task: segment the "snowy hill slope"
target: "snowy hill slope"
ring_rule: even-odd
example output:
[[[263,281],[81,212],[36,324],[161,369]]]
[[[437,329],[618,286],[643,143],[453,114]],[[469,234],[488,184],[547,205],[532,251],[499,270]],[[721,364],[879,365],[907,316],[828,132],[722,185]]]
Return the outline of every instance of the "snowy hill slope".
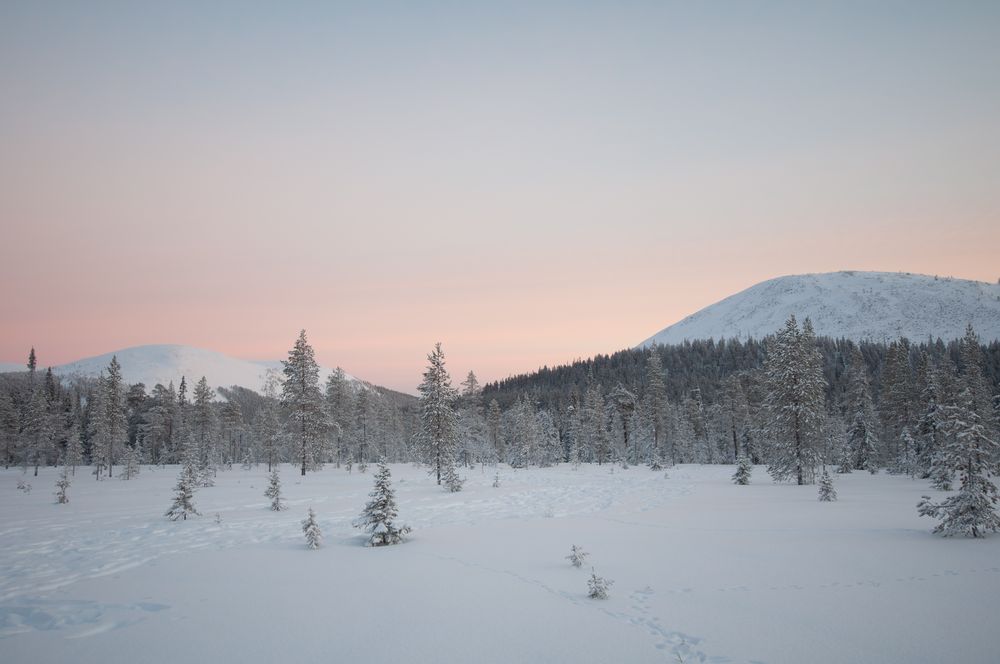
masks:
[[[842,272],[785,276],[765,281],[707,307],[666,328],[643,342],[640,347],[653,343],[674,344],[696,339],[759,338],[777,331],[791,313],[801,320],[809,316],[818,335],[878,341],[890,340],[902,336],[918,341],[932,337],[947,340],[961,337],[970,321],[983,341],[1000,340],[1000,285],[974,281],[902,273]]]
[[[282,364],[278,361],[254,361],[234,358],[215,351],[180,345],[144,345],[123,349],[52,368],[58,376],[96,376],[106,369],[113,356],[117,356],[125,381],[131,384],[143,382],[149,390],[157,383],[167,384],[171,381],[178,385],[182,376],[186,377],[190,387],[204,375],[211,387],[226,387],[237,385],[259,391],[263,386],[267,369],[274,368],[280,371]],[[331,373],[330,369],[321,368],[320,377],[322,382]]]

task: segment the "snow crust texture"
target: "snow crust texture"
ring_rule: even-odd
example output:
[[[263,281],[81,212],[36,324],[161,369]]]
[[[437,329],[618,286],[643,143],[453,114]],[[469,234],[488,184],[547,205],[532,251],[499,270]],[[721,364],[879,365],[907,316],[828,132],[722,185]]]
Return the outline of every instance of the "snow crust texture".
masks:
[[[639,466],[626,470],[595,466],[515,470],[504,467],[502,487],[492,487],[494,472],[468,468],[462,493],[442,492],[422,467],[392,465],[401,519],[414,526],[413,536],[400,546],[370,548],[352,523],[372,487],[372,475],[329,467],[301,478],[285,473],[286,511],[272,512],[263,491],[269,477],[265,468],[220,472],[215,486],[197,490],[193,500],[203,516],[173,523],[161,515],[171,500],[178,468],[146,468],[134,479],[96,481],[80,468],[69,489],[70,504],[56,505],[52,496],[59,469],[42,468],[31,494],[16,490],[20,469],[0,470],[0,656],[4,664],[71,662],[78,664],[175,664],[179,662],[424,662],[461,663],[560,662],[838,664],[845,662],[994,664],[998,659],[997,615],[1000,610],[1000,534],[982,539],[938,537],[914,507],[929,489],[926,481],[857,472],[837,477],[838,502],[818,503],[815,487],[771,483],[760,466],[747,487],[731,483],[734,466],[676,466],[668,478]],[[324,536],[321,549],[307,550],[300,525],[311,507]],[[615,584],[604,601],[587,597],[591,568]],[[573,543],[591,554],[578,569],[564,558]]]

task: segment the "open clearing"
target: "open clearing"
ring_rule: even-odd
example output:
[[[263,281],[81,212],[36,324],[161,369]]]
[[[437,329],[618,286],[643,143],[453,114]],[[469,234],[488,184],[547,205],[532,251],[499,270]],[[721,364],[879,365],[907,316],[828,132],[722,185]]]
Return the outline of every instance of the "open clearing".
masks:
[[[194,499],[202,517],[174,523],[161,516],[171,503],[177,468],[146,469],[133,481],[95,481],[86,468],[77,470],[68,505],[54,505],[55,469],[43,469],[37,478],[17,470],[0,471],[0,655],[4,663],[237,662],[677,662],[839,663],[844,662],[995,662],[1000,650],[1000,535],[981,540],[947,540],[931,534],[932,520],[918,517],[914,504],[929,490],[924,480],[860,473],[834,477],[840,501],[820,504],[814,486],[775,485],[758,466],[751,486],[734,486],[729,466],[679,466],[664,472],[591,466],[499,471],[501,487],[493,488],[494,469],[467,470],[466,489],[453,495],[440,490],[420,467],[392,465],[401,519],[415,530],[402,546],[370,549],[352,523],[366,502],[374,468],[365,474],[329,467],[303,478],[288,464],[281,469],[287,512],[268,511],[265,469],[220,471],[216,486],[199,490]],[[564,559],[573,543],[584,547],[596,572],[615,581],[607,601],[586,598],[589,568],[575,569]],[[310,505],[316,509],[325,539],[321,550],[306,550],[299,523]],[[15,488],[22,478],[34,487],[29,494]]]

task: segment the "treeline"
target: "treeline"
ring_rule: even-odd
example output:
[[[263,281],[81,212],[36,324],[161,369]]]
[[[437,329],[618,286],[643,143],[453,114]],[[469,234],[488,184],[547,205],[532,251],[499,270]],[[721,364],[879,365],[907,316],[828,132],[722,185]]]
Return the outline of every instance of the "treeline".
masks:
[[[889,343],[864,343],[816,337],[807,322],[800,331],[794,318],[786,328],[763,340],[702,341],[627,350],[486,385],[482,393],[488,409],[501,422],[498,447],[504,460],[520,463],[527,430],[532,461],[543,465],[553,458],[578,461],[642,463],[661,458],[673,463],[733,463],[743,453],[755,462],[781,466],[791,436],[804,450],[802,481],[813,481],[813,468],[828,462],[843,471],[881,468],[928,477],[947,437],[957,435],[958,427],[975,418],[995,441],[1000,422],[1000,343],[981,344],[971,327],[963,340],[914,343],[903,338]],[[801,417],[800,430],[790,433],[784,429],[790,411]]]
[[[125,385],[116,358],[99,378],[59,381],[49,371],[39,372],[33,350],[24,373],[0,375],[0,448],[5,466],[91,465],[96,476],[131,475],[142,464],[185,464],[206,484],[220,468],[294,461],[304,473],[330,462],[345,467],[377,461],[420,461],[430,464],[440,483],[460,488],[456,467],[500,463],[523,467],[564,463],[735,463],[740,456],[770,467],[775,478],[812,483],[818,467],[829,463],[841,471],[882,469],[931,478],[942,487],[956,471],[939,463],[942,451],[968,426],[979,426],[992,441],[1000,428],[1000,343],[981,344],[971,328],[963,340],[913,343],[903,338],[887,344],[817,338],[807,320],[800,328],[793,317],[784,328],[765,340],[702,342],[628,350],[481,386],[472,372],[453,390],[439,345],[430,356],[419,399],[349,380],[339,369],[321,384],[317,365],[303,330],[279,373],[273,373],[260,393],[238,386],[214,389],[202,378],[193,386],[182,376],[177,385]]]
[[[288,373],[271,372],[261,393],[238,386],[211,388],[203,376],[192,386],[184,375],[166,385],[125,384],[117,357],[98,378],[59,379],[49,370],[39,371],[35,349],[31,350],[24,372],[0,374],[0,446],[4,467],[17,465],[37,471],[40,466],[63,464],[74,470],[80,465],[90,465],[97,479],[119,475],[127,479],[143,464],[176,464],[190,457],[198,468],[200,481],[207,484],[220,468],[302,460],[301,422],[294,419],[300,403],[287,393]],[[380,457],[396,461],[409,459],[408,449],[416,421],[416,398],[349,379],[339,367],[317,391],[310,407],[310,438],[304,464],[313,469],[327,462],[350,466]]]

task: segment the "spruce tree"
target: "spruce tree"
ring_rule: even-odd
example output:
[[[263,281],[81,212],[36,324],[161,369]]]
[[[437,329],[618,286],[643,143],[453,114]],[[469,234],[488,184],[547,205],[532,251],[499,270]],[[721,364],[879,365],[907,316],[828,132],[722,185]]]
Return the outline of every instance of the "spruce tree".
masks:
[[[140,473],[140,455],[136,448],[132,446],[126,445],[125,450],[122,456],[123,468],[121,477],[124,481],[132,479]]]
[[[56,484],[57,489],[56,496],[56,504],[68,504],[69,500],[67,494],[67,490],[71,483],[69,477],[68,467],[63,466]]]
[[[837,494],[833,485],[832,478],[824,467],[822,472],[819,484],[818,499],[819,501],[828,502],[837,500]]]
[[[794,478],[799,485],[811,483],[819,460],[819,440],[825,413],[825,394],[826,382],[823,375],[821,358],[817,349],[811,323],[807,318],[800,332],[795,316],[790,316],[785,326],[768,344],[768,353],[765,364],[765,378],[767,386],[765,408],[769,429],[773,442],[769,472],[776,481]]]
[[[732,478],[733,482],[738,485],[749,485],[753,468],[753,467],[748,457],[744,455],[740,455],[737,464],[737,468]]]
[[[592,574],[588,582],[588,597],[595,599],[607,599],[609,595],[609,591],[614,582],[606,578],[597,576],[592,567]]]
[[[573,567],[581,568],[589,554],[580,547],[574,544],[573,543],[570,554],[566,557],[570,562]]]
[[[649,464],[649,469],[653,471],[659,471],[663,470],[662,460],[659,449],[658,447],[654,446],[651,453]]]
[[[655,452],[661,460],[666,440],[666,420],[668,401],[661,356],[658,347],[654,344],[650,351],[646,366],[646,390],[644,399],[646,403],[645,411],[648,415],[653,436],[652,444]]]
[[[423,375],[423,381],[418,388],[420,421],[419,442],[424,459],[431,467],[431,474],[435,476],[439,486],[446,477],[458,477],[454,467],[454,455],[456,428],[456,415],[453,407],[458,394],[451,384],[451,379],[445,367],[445,358],[439,342],[433,352],[427,356],[429,364]],[[458,490],[451,487],[455,484],[448,486],[449,490]]]
[[[632,464],[638,464],[639,460],[634,438],[630,441],[631,426],[632,416],[636,409],[636,398],[634,394],[619,383],[608,395],[608,399],[618,416],[622,431],[622,460],[626,463],[631,455]]]
[[[301,476],[305,476],[307,468],[315,462],[320,453],[320,445],[326,422],[326,418],[323,401],[319,386],[319,368],[315,358],[314,351],[307,340],[304,328],[289,353],[288,359],[283,361],[285,380],[282,386],[282,403],[289,412],[288,427],[289,433],[297,442]]]
[[[217,448],[216,441],[216,418],[212,403],[214,399],[214,392],[209,386],[206,379],[203,375],[195,386],[193,393],[193,401],[191,411],[191,431],[194,438],[195,451],[198,467],[199,484],[203,487],[213,486],[216,473]]]
[[[309,549],[318,549],[322,541],[322,532],[316,518],[315,512],[311,506],[308,510],[308,517],[302,521],[302,529]]]
[[[279,472],[276,466],[272,471],[269,478],[269,485],[264,494],[267,498],[271,499],[270,509],[273,511],[281,511],[286,508],[282,500]]]
[[[265,384],[264,399],[257,417],[255,429],[260,445],[263,456],[267,459],[268,471],[271,472],[279,461],[281,442],[281,424],[279,420],[277,404],[277,391],[274,381],[268,380]]]
[[[465,481],[458,473],[457,465],[453,462],[445,464],[445,468],[442,477],[442,481],[446,489],[450,492],[458,492],[462,490]]]
[[[499,404],[496,399],[491,399],[488,409],[487,418],[487,432],[489,440],[493,447],[495,459],[500,460],[505,458],[503,443],[500,433],[501,411]]]
[[[182,465],[178,481],[175,487],[175,494],[174,501],[171,507],[165,514],[170,520],[187,519],[189,515],[201,515],[194,506],[193,499],[194,491],[197,484],[196,470],[193,461],[189,459],[189,462]]]
[[[106,409],[107,444],[106,455],[106,465],[109,477],[113,476],[113,466],[117,458],[117,450],[125,445],[128,439],[128,425],[126,415],[125,393],[127,388],[122,377],[121,368],[116,356],[113,356],[107,370],[107,376],[103,384],[105,393],[103,405]]]
[[[67,433],[66,452],[65,464],[71,468],[72,475],[75,476],[76,467],[82,464],[83,460],[83,450],[79,423],[75,416]]]
[[[939,503],[932,503],[929,496],[923,496],[918,505],[918,511],[921,516],[930,516],[941,520],[933,532],[944,536],[965,535],[976,537],[984,536],[987,532],[1000,530],[1000,517],[997,513],[998,491],[990,476],[996,456],[1000,451],[1000,445],[989,437],[976,409],[976,397],[968,386],[963,393],[959,405],[951,408],[949,423],[950,433],[948,442],[942,450],[939,461],[940,467],[959,473],[960,483],[958,492]]]
[[[848,379],[849,383],[848,388],[852,398],[850,424],[847,431],[847,445],[853,457],[852,468],[866,470],[875,475],[879,470],[879,443],[876,418],[867,370],[859,349],[853,346]]]
[[[394,522],[398,514],[395,498],[395,493],[391,483],[391,474],[389,468],[383,458],[378,463],[374,487],[369,496],[371,500],[366,505],[360,517],[355,522],[355,526],[369,534],[367,546],[381,546],[399,544],[410,530],[407,525],[398,526]]]
[[[348,443],[353,431],[353,415],[355,411],[355,394],[345,373],[341,368],[337,367],[327,378],[325,390],[325,406],[335,453],[335,461],[338,468],[344,460],[344,456],[347,451]]]

